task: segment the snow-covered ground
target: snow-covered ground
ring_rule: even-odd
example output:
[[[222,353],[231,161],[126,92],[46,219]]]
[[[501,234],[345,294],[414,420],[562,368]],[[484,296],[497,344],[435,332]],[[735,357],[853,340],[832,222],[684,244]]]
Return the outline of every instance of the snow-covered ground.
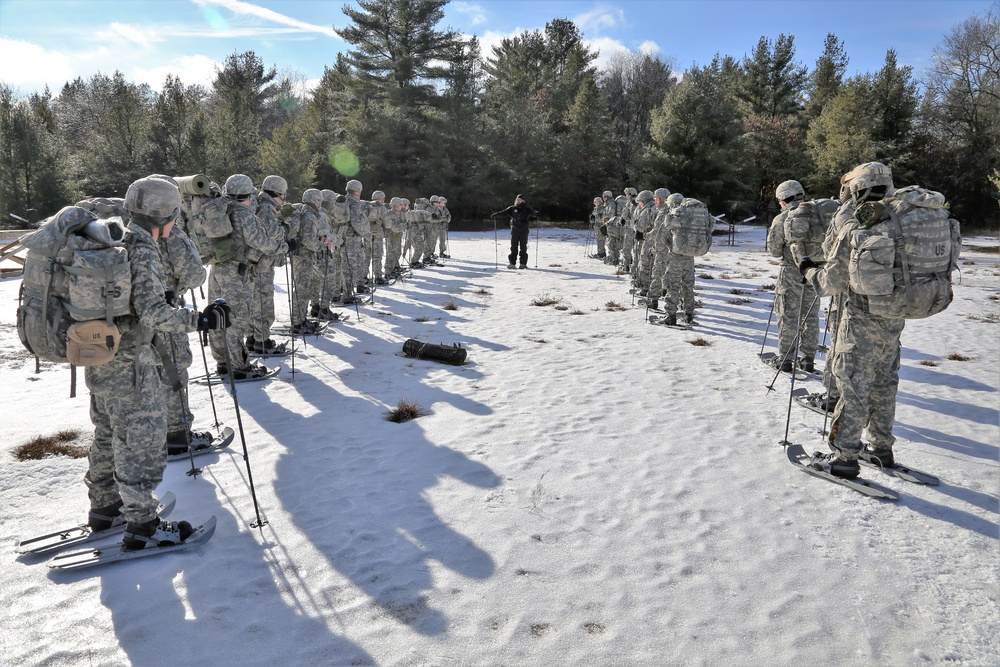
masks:
[[[172,518],[220,521],[212,542],[196,550],[75,573],[50,572],[41,561],[14,557],[17,540],[86,519],[85,458],[16,462],[13,448],[34,437],[70,428],[90,432],[87,389],[70,400],[68,368],[43,363],[41,374],[20,346],[13,324],[19,280],[0,280],[0,361],[5,432],[0,451],[0,664],[5,665],[748,665],[1000,665],[1000,423],[1000,259],[995,238],[968,239],[954,304],[942,315],[906,324],[896,426],[898,459],[942,477],[938,487],[912,485],[867,469],[863,473],[900,493],[898,503],[876,501],[798,472],[782,453],[790,386],[758,361],[778,267],[763,251],[763,229],[740,228],[737,247],[718,246],[697,262],[698,326],[690,333],[648,325],[632,302],[627,278],[584,254],[585,232],[544,229],[527,271],[505,270],[505,240],[496,253],[492,233],[454,233],[448,267],[418,271],[412,279],[378,291],[377,301],[321,339],[300,340],[294,366],[267,383],[240,385],[238,397],[257,497],[268,524],[259,531],[249,526],[255,517],[239,436],[229,453],[197,459],[205,474],[187,477],[188,462],[170,463],[162,487],[180,498]],[[466,346],[470,362],[455,368],[401,356],[402,342],[410,338]],[[823,449],[821,416],[793,404],[788,433],[808,449]],[[416,402],[430,414],[402,425],[383,418],[400,399]],[[190,393],[199,428],[213,423],[207,388],[193,384]],[[236,427],[233,399],[220,387],[214,398],[221,422]],[[288,322],[282,275],[278,298],[279,322]],[[532,306],[542,296],[559,300],[556,305]]]

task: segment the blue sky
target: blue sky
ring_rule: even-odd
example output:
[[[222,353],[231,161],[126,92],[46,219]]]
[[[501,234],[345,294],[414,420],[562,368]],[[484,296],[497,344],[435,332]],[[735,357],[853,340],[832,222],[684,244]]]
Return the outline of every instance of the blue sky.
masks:
[[[25,93],[40,91],[46,83],[56,93],[68,79],[121,69],[127,78],[159,88],[168,73],[179,75],[184,83],[211,84],[216,67],[233,51],[255,50],[268,66],[297,71],[306,81],[315,81],[346,45],[336,31],[346,24],[341,1],[309,0],[0,0],[0,80]],[[797,59],[811,68],[822,49],[826,33],[833,32],[844,42],[850,59],[848,74],[878,70],[888,48],[896,49],[900,63],[913,66],[917,75],[930,63],[932,51],[949,30],[974,13],[983,14],[996,0],[768,0],[620,0],[616,2],[580,0],[462,0],[449,3],[444,23],[464,34],[479,36],[486,55],[502,38],[544,26],[550,18],[573,18],[590,46],[601,51],[599,65],[618,49],[646,49],[673,60],[679,72],[694,64],[707,64],[717,52],[741,58],[752,50],[761,36],[773,39],[782,33],[795,35]]]

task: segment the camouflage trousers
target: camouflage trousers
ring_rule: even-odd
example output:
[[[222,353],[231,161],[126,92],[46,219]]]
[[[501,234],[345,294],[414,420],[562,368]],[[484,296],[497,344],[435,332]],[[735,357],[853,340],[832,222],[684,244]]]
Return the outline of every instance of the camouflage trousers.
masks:
[[[372,277],[377,280],[384,277],[383,269],[385,238],[385,232],[380,228],[373,233],[370,245],[370,263]]]
[[[386,250],[384,262],[386,272],[390,273],[398,268],[402,249],[402,232],[387,231],[385,234],[385,248]]]
[[[669,251],[664,250],[655,254],[650,275],[650,279],[648,289],[648,297],[658,299],[665,296],[666,286],[666,278],[671,255]]]
[[[120,356],[107,364],[87,367],[85,373],[86,383],[91,393],[90,414],[95,430],[89,456],[89,467],[85,476],[91,507],[105,507],[116,503],[120,498],[123,502],[122,512],[129,522],[142,522],[155,518],[157,501],[153,493],[161,482],[166,464],[166,417],[161,380],[158,367],[151,364],[136,364],[132,356]]]
[[[346,263],[344,268],[346,273],[346,278],[350,286],[352,295],[357,285],[362,285],[367,274],[367,269],[365,263],[367,257],[364,239],[356,234],[351,233],[345,238],[344,245],[346,252]]]
[[[443,256],[448,253],[447,243],[448,233],[448,222],[435,222],[432,226],[431,252]],[[437,251],[434,250],[437,246]]]
[[[676,313],[679,309],[686,314],[692,316],[695,307],[694,288],[695,275],[694,270],[694,257],[677,254],[670,252],[665,273],[666,277],[664,304],[664,311],[668,314]]]
[[[868,313],[862,308],[848,301],[842,313],[837,336],[837,348],[832,361],[834,377],[841,392],[833,417],[829,440],[837,449],[856,452],[860,449],[862,434],[866,431],[871,443],[879,449],[890,449],[895,441],[892,431],[894,423],[901,349],[900,338],[906,320],[892,320]]]
[[[330,300],[345,299],[353,298],[355,291],[355,287],[352,281],[348,280],[347,273],[348,269],[347,258],[347,250],[343,244],[334,250],[332,260],[335,259],[335,270],[333,273],[333,293]]]
[[[219,298],[224,298],[231,309],[232,324],[229,328],[210,332],[211,349],[213,357],[219,365],[227,365],[225,341],[227,341],[232,358],[233,367],[239,369],[247,368],[247,360],[248,353],[245,343],[246,332],[252,330],[251,315],[252,287],[246,275],[240,275],[239,262],[231,261],[213,265],[208,282],[208,299],[213,302]]]
[[[180,384],[179,388],[174,387],[168,377],[164,374],[163,381],[167,407],[167,432],[172,433],[191,430],[194,417],[190,410],[190,404],[187,397],[187,390],[189,378],[188,370],[192,364],[193,357],[188,334],[168,334],[162,333],[158,336],[162,337],[172,357]]]
[[[642,290],[648,290],[651,282],[653,266],[656,257],[656,253],[652,243],[644,242],[638,260],[638,270],[636,278],[636,286]]]
[[[315,261],[313,267],[314,272],[309,299],[313,308],[328,308],[333,294],[333,287],[336,271],[331,252],[324,246],[315,256]]]
[[[633,250],[635,247],[636,242],[634,232],[631,228],[626,228],[622,243],[622,263],[625,270],[630,272],[633,262]]]
[[[275,270],[273,265],[269,258],[263,258],[252,268],[252,301],[250,307],[250,329],[246,334],[261,342],[267,341],[270,337],[270,330],[275,320],[274,300],[275,296],[274,282]]]
[[[594,234],[597,249],[596,254],[597,256],[602,257],[606,256],[607,252],[606,246],[607,236],[601,232],[600,227],[602,225],[597,225],[595,229]]]
[[[415,251],[413,256],[419,261],[425,263],[430,262],[435,239],[433,237],[431,223],[422,223],[418,225],[418,233],[415,239],[419,240],[419,252]]]
[[[607,226],[609,232],[606,244],[606,263],[613,266],[617,266],[620,258],[623,231],[621,225],[617,222],[609,222]]]
[[[793,359],[792,351],[795,345],[795,339],[801,330],[799,341],[799,349],[801,356],[814,358],[818,345],[818,318],[819,302],[815,290],[811,284],[803,284],[802,276],[797,267],[783,264],[780,269],[778,283],[775,290],[777,324],[778,328],[778,359]]]
[[[300,249],[296,255],[289,257],[292,281],[292,303],[290,317],[292,327],[301,325],[307,317],[309,301],[312,295],[314,287],[317,258],[315,252],[305,249]]]
[[[828,362],[837,351],[837,331],[846,296],[845,294],[838,294],[832,298],[826,313],[826,328],[829,336],[828,351],[827,355],[828,361],[824,367],[823,381],[828,397],[836,399],[841,395],[836,383],[832,368],[833,364]]]

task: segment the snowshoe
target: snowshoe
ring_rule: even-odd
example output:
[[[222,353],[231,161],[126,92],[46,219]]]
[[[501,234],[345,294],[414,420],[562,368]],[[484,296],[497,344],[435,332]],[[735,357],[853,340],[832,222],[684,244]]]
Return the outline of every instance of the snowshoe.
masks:
[[[859,457],[871,463],[874,463],[884,468],[891,468],[895,466],[895,462],[893,452],[891,448],[885,449],[877,448],[875,445],[868,443],[859,454]]]
[[[121,512],[123,501],[119,499],[117,502],[109,506],[98,508],[93,508],[89,511],[88,518],[88,526],[95,532],[107,530],[125,523],[125,519]]]
[[[123,548],[127,551],[144,549],[147,545],[159,547],[175,545],[184,542],[194,531],[190,523],[186,521],[167,521],[159,518],[155,518],[145,522],[134,524],[130,521],[125,530],[123,540]]]

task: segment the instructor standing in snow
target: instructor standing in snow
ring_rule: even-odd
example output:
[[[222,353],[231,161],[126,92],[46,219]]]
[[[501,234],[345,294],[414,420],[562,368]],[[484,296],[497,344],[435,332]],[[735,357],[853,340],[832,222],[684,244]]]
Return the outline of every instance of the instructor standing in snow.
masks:
[[[527,249],[530,231],[530,222],[538,219],[538,212],[530,207],[522,195],[518,194],[515,199],[515,204],[492,215],[495,216],[509,215],[511,228],[511,250],[508,258],[509,262],[508,268],[515,269],[515,261],[519,259],[520,263],[517,268],[522,269],[527,269],[528,254]]]

